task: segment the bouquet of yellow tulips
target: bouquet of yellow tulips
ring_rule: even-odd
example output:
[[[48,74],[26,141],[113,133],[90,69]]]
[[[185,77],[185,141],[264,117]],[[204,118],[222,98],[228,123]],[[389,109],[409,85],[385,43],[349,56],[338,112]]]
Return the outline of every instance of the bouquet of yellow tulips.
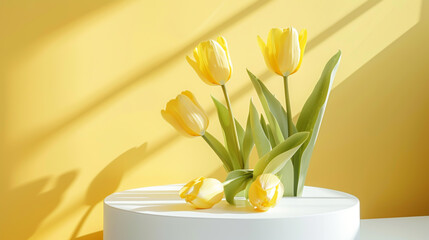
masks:
[[[201,136],[215,152],[222,162],[228,174],[224,183],[208,178],[198,178],[185,185],[180,192],[180,196],[197,208],[209,208],[221,200],[224,192],[227,202],[234,205],[234,198],[238,193],[242,192],[256,210],[265,211],[276,205],[277,201],[284,196],[301,196],[310,160],[315,144],[335,74],[341,58],[341,52],[336,53],[327,63],[314,89],[304,105],[296,125],[292,119],[288,83],[290,76],[300,69],[307,40],[307,32],[304,28],[299,34],[294,27],[284,29],[274,28],[269,32],[266,44],[258,35],[258,42],[266,64],[270,71],[282,77],[284,83],[285,103],[285,108],[258,78],[247,69],[248,74],[261,102],[265,115],[259,114],[251,100],[247,121],[245,125],[241,125],[234,117],[226,85],[232,74],[232,64],[226,39],[220,36],[217,40],[202,41],[193,51],[193,58],[187,57],[186,59],[201,79],[207,84],[221,87],[225,98],[226,106],[212,96],[223,132],[224,140],[224,145],[207,131],[209,120],[207,115],[192,93],[188,91],[183,92],[174,99],[167,103],[166,109],[161,111],[163,117],[176,129],[185,136]],[[254,169],[249,169],[249,160],[250,152],[255,146],[259,158]]]

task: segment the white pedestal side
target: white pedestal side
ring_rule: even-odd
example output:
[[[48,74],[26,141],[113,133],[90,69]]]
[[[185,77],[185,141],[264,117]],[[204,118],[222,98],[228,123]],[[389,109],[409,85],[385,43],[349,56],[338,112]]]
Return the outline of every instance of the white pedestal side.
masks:
[[[195,209],[185,203],[178,195],[178,190],[184,185],[167,185],[129,190],[113,194],[107,197],[104,202],[104,240],[203,240],[234,239],[259,240],[263,239],[278,240],[290,239],[295,240],[350,240],[358,239],[360,216],[359,200],[352,195],[337,191],[313,187],[304,187],[303,197],[295,198],[283,198],[276,207],[266,212],[255,212],[244,199],[239,199],[236,207],[228,205],[224,199],[211,209]]]

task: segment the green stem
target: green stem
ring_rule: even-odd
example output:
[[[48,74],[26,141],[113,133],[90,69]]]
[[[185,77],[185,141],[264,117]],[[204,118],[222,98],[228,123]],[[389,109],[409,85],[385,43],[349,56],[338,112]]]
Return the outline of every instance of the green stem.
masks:
[[[288,134],[289,136],[293,134],[294,133],[292,117],[291,110],[289,94],[288,83],[288,76],[283,76],[284,81],[284,85],[285,97],[287,114],[288,122]]]
[[[293,124],[292,117],[290,102],[289,93],[288,80],[288,76],[283,76],[284,81],[284,85],[285,97],[287,113],[288,123],[288,135],[290,136],[295,133],[295,129]],[[300,171],[301,163],[300,159],[295,159],[293,156],[292,161],[294,173],[294,196],[297,196],[298,185],[299,181],[299,175]]]
[[[228,93],[226,89],[225,85],[221,85],[224,96],[226,101],[230,119],[231,122],[233,127],[233,131],[234,137],[233,136],[234,142],[234,147],[239,164],[242,167],[240,168],[244,168],[244,163],[241,156],[240,151],[238,138],[236,126],[234,117],[232,111],[231,105]]]

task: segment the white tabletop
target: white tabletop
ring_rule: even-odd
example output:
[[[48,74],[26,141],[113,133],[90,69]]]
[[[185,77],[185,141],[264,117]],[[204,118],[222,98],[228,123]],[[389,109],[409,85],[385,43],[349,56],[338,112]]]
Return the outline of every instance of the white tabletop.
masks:
[[[231,206],[224,200],[210,209],[195,209],[189,205],[185,204],[184,200],[179,198],[178,191],[184,185],[178,184],[176,185],[170,185],[133,189],[112,194],[105,199],[105,204],[111,207],[125,211],[136,213],[157,215],[173,217],[210,218],[237,219],[262,219],[285,218],[303,217],[320,214],[326,214],[348,209],[359,206],[359,200],[355,197],[346,193],[333,190],[307,186],[304,188],[303,197],[283,197],[276,207],[267,212],[257,212],[245,201],[244,197],[236,200],[237,206]]]
[[[346,209],[358,205],[360,200],[348,194],[331,190],[309,187],[305,187],[303,198],[284,198],[277,207],[265,213],[256,212],[249,209],[244,200],[239,202],[238,207],[229,206],[224,200],[212,209],[196,210],[184,203],[183,199],[179,198],[177,193],[182,185],[167,185],[169,186],[153,187],[135,189],[113,194],[105,199],[105,204],[111,207],[125,212],[176,217],[238,219],[274,219],[280,217],[294,217],[313,216],[325,212],[337,212],[342,209]],[[423,216],[421,217],[389,218],[361,220],[360,225],[360,240],[429,240],[429,216]]]
[[[177,240],[202,239],[208,240],[233,239],[259,240],[263,239],[282,240],[286,239],[303,240],[315,239],[320,240],[350,240],[355,238],[359,231],[360,220],[359,211],[359,199],[349,194],[333,190],[306,186],[301,197],[286,197],[281,199],[276,207],[266,212],[259,212],[254,210],[242,196],[238,201],[237,206],[231,206],[224,200],[209,209],[195,209],[180,198],[178,193],[182,185],[173,185],[157,186],[134,189],[116,193],[104,198],[104,240],[111,240],[123,239],[132,240],[146,239],[157,240],[173,239]]]
[[[429,240],[429,216],[422,216],[420,217],[413,217],[393,218],[373,219],[361,220],[360,235],[360,240]]]

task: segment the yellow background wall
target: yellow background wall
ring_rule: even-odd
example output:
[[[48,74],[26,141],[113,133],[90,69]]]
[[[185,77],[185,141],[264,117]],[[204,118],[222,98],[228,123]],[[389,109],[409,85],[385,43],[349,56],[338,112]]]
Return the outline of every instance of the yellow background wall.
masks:
[[[192,90],[211,117],[210,131],[220,137],[220,130],[209,94],[222,98],[220,89],[204,85],[184,59],[199,41],[224,35],[229,43],[234,69],[232,80],[228,84],[235,112],[239,120],[245,121],[250,97],[257,98],[245,73],[246,66],[262,79],[277,96],[283,96],[280,79],[267,71],[256,41],[256,35],[266,37],[270,28],[292,26],[308,29],[309,41],[302,67],[291,79],[292,111],[297,115],[316,82],[326,61],[340,48],[343,56],[316,147],[306,185],[321,186],[346,191],[359,197],[361,201],[361,216],[365,218],[429,215],[428,147],[429,125],[429,69],[427,65],[429,61],[429,4],[423,0],[285,1],[254,0],[236,1],[191,0],[187,1],[37,0],[1,0],[0,5],[0,200],[0,239],[102,239],[102,199],[113,192],[136,187],[184,182],[201,175],[218,177],[222,181],[225,175],[219,161],[202,139],[181,138],[161,117],[160,112],[166,102],[184,89]]]

